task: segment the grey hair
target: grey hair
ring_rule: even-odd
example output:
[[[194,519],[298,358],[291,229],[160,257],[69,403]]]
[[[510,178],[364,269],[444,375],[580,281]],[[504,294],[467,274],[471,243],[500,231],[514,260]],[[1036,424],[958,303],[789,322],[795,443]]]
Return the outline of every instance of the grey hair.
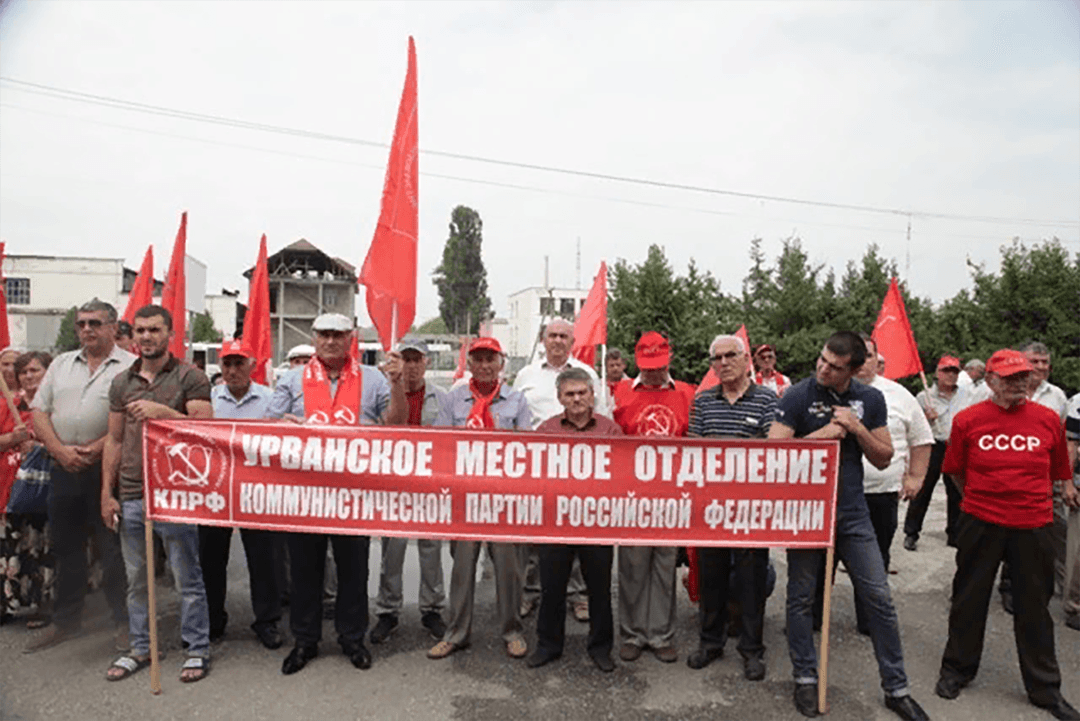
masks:
[[[986,366],[984,362],[978,359],[972,359],[967,362],[964,367],[965,370],[969,370],[984,371]]]
[[[1049,349],[1044,343],[1037,341],[1028,341],[1021,344],[1017,349],[1019,351],[1025,353],[1030,353],[1050,357],[1051,353]]]
[[[118,316],[116,308],[112,305],[95,297],[78,308],[77,312],[82,313],[102,312],[106,313],[107,323],[116,323]]]
[[[725,341],[734,341],[743,354],[748,354],[748,351],[743,341],[739,336],[733,335],[726,335],[722,334],[715,337],[710,344],[709,349],[709,355],[712,356],[715,346],[719,343]]]
[[[561,393],[564,383],[572,381],[582,381],[588,383],[590,388],[592,387],[592,380],[588,372],[581,368],[575,367],[571,367],[560,372],[556,379],[557,392]]]
[[[606,349],[605,359],[623,359],[623,354],[620,348],[614,347],[610,347]]]
[[[554,318],[545,325],[544,330],[545,338],[549,330],[555,326],[565,324],[572,332],[574,328],[573,323],[563,318]]]

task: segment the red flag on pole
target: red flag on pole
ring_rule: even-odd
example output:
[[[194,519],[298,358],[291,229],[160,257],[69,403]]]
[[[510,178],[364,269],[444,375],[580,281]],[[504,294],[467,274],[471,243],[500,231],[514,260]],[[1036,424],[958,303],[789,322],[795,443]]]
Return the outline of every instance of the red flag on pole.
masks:
[[[127,304],[121,320],[131,323],[136,312],[144,306],[152,304],[153,278],[153,247],[151,244],[146,251],[137,277],[130,292]]]
[[[3,274],[2,267],[3,261],[5,257],[5,249],[6,243],[0,241],[0,349],[7,348],[11,344],[7,309],[6,286],[6,281]]]
[[[256,362],[251,375],[251,380],[262,385],[269,385],[272,351],[266,235],[263,233],[260,243],[257,262],[254,268],[249,288],[248,309],[245,316],[242,338],[243,343],[251,353]]]
[[[606,344],[607,308],[607,272],[606,263],[602,261],[593,285],[577,318],[574,329],[574,343],[571,351],[573,356],[590,367],[595,365],[597,345]]]
[[[719,379],[714,370],[710,361],[710,366],[708,371],[697,388],[697,392],[713,387],[719,384]],[[745,325],[743,323],[734,335],[742,340],[746,349],[748,356],[752,353]],[[750,372],[753,373],[752,362]]]
[[[923,370],[917,347],[907,315],[903,299],[900,292],[897,279],[893,278],[883,301],[872,336],[878,351],[887,360],[883,376],[893,380],[917,374],[922,374]]]
[[[359,282],[365,286],[368,313],[377,331],[383,347],[387,350],[410,328],[414,319],[417,275],[418,213],[418,152],[416,59],[414,41],[410,36],[408,48],[408,67],[385,178],[380,216],[373,240],[361,270]]]
[[[187,211],[182,213],[180,226],[175,240],[167,276],[165,280],[160,304],[172,315],[174,336],[168,349],[176,358],[186,359],[186,280],[185,271]]]

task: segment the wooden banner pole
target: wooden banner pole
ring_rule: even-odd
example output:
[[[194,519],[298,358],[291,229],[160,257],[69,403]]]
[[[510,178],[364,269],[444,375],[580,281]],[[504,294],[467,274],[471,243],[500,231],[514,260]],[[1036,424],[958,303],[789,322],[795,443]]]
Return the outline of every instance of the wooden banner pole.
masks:
[[[824,714],[828,712],[827,697],[831,605],[831,595],[833,583],[834,548],[830,546],[826,552],[826,559],[821,642],[820,658],[821,658],[819,675],[818,702],[819,713]]]
[[[151,692],[156,695],[161,693],[161,671],[159,653],[156,600],[155,577],[155,555],[153,533],[153,521],[147,517],[144,524],[145,532],[147,583],[150,645],[150,684]]]

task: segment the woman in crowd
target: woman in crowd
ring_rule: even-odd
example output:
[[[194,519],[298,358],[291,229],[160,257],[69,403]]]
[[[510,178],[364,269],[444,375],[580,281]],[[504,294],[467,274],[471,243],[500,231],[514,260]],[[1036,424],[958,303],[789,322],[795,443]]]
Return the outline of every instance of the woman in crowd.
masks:
[[[11,487],[23,455],[37,443],[33,437],[29,406],[52,358],[48,353],[35,351],[18,355],[11,368],[11,380],[4,372],[4,379],[13,393],[17,410],[25,427],[16,429],[16,422],[6,402],[0,403],[0,522],[0,620],[6,621],[19,610],[34,607],[37,612],[26,621],[29,628],[36,628],[48,624],[47,608],[52,592],[53,566],[46,524],[46,514],[6,514]],[[0,356],[0,369],[8,370],[4,362],[11,354],[6,349]]]

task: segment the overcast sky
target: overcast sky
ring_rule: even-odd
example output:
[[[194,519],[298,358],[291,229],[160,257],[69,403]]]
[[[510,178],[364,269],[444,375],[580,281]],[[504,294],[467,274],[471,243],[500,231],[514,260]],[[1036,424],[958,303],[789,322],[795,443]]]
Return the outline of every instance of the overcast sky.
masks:
[[[1055,235],[1080,251],[1080,5],[1074,0],[1040,2],[664,3],[26,2],[3,2],[0,17],[0,76],[147,104],[388,144],[404,79],[408,35],[418,44],[420,151],[433,150],[754,194],[913,212],[909,282],[915,294],[941,301],[971,283],[965,258],[996,268],[1000,245],[1016,235],[1030,241]],[[10,253],[123,257],[136,270],[148,243],[154,243],[158,277],[165,269],[181,211],[189,210],[188,252],[209,264],[208,291],[247,286],[240,273],[254,262],[259,234],[267,233],[271,253],[301,237],[359,267],[377,222],[387,149],[182,120],[48,97],[5,82],[0,85],[0,231]],[[641,262],[650,243],[662,244],[679,273],[691,257],[719,278],[724,292],[739,292],[754,236],[775,257],[784,238],[797,234],[814,261],[830,263],[838,272],[874,241],[905,270],[907,216],[631,185],[421,154],[418,322],[439,312],[430,274],[440,259],[451,208],[465,203],[482,214],[490,294],[500,316],[512,291],[543,283],[543,257],[550,254],[552,284],[574,287],[576,240],[581,239],[582,286],[587,287],[601,259]],[[1051,221],[1045,224],[930,219],[925,213]]]

